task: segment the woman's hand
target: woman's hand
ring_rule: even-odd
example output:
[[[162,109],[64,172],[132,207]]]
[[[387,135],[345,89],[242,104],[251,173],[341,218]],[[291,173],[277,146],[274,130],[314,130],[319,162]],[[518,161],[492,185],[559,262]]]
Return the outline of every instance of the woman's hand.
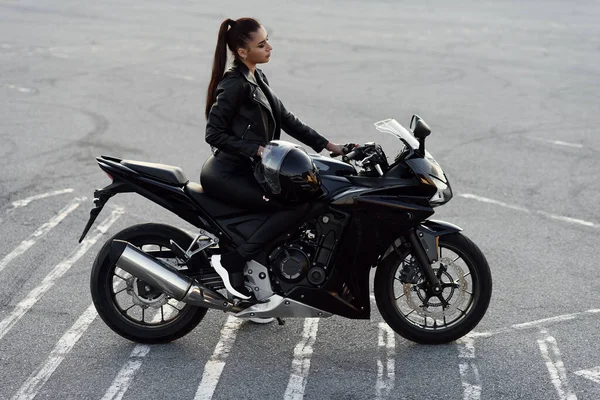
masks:
[[[256,154],[258,157],[262,158],[262,155],[264,151],[264,147],[263,146],[259,146],[259,147]]]
[[[344,155],[343,146],[341,145],[330,142],[326,145],[326,149],[331,152],[332,157],[333,156]]]
[[[326,145],[326,149],[330,151],[330,155],[333,157],[340,155],[344,155],[350,152],[360,145],[352,143],[349,143],[345,145],[341,145],[330,142]]]

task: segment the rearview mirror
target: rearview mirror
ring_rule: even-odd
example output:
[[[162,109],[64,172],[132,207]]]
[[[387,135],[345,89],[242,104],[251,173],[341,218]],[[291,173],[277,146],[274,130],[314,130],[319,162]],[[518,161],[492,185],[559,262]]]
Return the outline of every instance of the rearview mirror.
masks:
[[[423,139],[425,138],[431,134],[431,130],[429,126],[422,120],[418,120],[420,121],[417,121],[416,126],[413,132],[416,138]]]
[[[425,138],[431,134],[431,130],[429,127],[418,115],[414,114],[411,119],[410,128],[413,132],[414,136],[418,139],[420,145],[418,150],[422,157],[425,153]]]
[[[410,128],[413,132],[414,136],[419,139],[423,139],[431,134],[431,129],[418,115],[414,114],[411,119]]]

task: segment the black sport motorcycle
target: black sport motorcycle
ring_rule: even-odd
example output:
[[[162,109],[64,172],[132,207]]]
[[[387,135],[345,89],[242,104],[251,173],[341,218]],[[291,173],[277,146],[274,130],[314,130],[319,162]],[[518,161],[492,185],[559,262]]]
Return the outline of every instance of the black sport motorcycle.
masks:
[[[249,236],[268,216],[221,203],[205,194],[198,183],[190,182],[179,167],[100,156],[97,164],[111,177],[112,183],[94,193],[95,207],[81,237],[81,242],[108,200],[118,193],[135,192],[171,211],[198,228],[199,232],[195,237],[173,226],[151,223],[132,226],[116,234],[106,242],[95,259],[91,275],[91,292],[96,309],[106,324],[119,335],[138,342],[153,343],[169,342],[187,334],[199,324],[210,307],[244,318],[277,317],[281,324],[284,317],[326,317],[337,315],[355,319],[370,319],[370,270],[376,268],[373,287],[374,298],[381,315],[394,331],[412,341],[428,344],[446,343],[462,337],[477,325],[486,312],[492,294],[492,280],[488,263],[479,248],[461,232],[461,228],[446,222],[427,219],[434,214],[434,208],[452,199],[452,190],[444,172],[425,147],[425,139],[432,131],[419,116],[413,115],[409,131],[393,119],[376,122],[376,130],[393,135],[387,138],[398,151],[389,159],[381,145],[371,142],[356,147],[340,160],[319,155],[310,155],[319,170],[323,195],[298,210],[303,213],[300,225],[292,226],[245,266],[246,287],[254,294],[250,301],[233,298],[224,288],[223,281],[211,265],[211,256],[233,247]]]

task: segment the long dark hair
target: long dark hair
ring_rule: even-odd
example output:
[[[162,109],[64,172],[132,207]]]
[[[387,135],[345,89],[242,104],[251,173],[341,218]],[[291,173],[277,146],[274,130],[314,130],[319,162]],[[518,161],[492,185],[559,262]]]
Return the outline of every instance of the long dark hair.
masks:
[[[206,107],[205,113],[207,119],[211,108],[216,99],[216,90],[217,86],[224,74],[227,60],[227,47],[232,52],[235,58],[238,58],[237,50],[246,46],[251,38],[251,34],[259,30],[261,25],[258,21],[252,18],[241,18],[237,20],[227,19],[221,23],[218,35],[218,39],[215,51],[211,79],[207,90]]]

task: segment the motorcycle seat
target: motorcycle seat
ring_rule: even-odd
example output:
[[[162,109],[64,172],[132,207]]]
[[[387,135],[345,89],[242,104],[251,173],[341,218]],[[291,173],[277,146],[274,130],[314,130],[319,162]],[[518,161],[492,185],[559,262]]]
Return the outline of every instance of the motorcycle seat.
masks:
[[[206,194],[200,184],[193,182],[189,182],[184,186],[184,191],[209,214],[214,217],[218,217],[242,212],[246,213],[246,210],[233,206],[229,205]]]
[[[172,185],[182,186],[186,184],[188,181],[182,169],[179,167],[161,164],[129,160],[123,160],[119,163],[143,175],[145,175]]]

